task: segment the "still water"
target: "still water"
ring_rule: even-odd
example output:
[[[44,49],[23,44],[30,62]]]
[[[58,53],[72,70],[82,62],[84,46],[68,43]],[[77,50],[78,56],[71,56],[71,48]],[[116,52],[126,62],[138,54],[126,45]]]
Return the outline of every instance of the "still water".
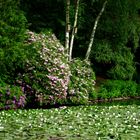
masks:
[[[108,106],[117,105],[140,105],[140,99],[126,99],[124,100],[115,101],[111,101],[99,102],[95,104],[100,105],[104,105],[102,106],[106,105]]]

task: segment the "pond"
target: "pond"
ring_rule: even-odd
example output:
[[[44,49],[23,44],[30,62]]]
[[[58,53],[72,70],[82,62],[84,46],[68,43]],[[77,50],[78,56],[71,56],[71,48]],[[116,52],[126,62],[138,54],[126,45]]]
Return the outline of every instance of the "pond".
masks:
[[[14,110],[4,111],[0,111],[0,139],[3,140],[26,140],[24,139],[33,140],[90,140],[110,140],[108,139],[117,140],[127,140],[131,138],[131,140],[138,140],[140,137],[140,107],[137,103],[139,101],[134,101],[130,101],[122,105],[121,106],[122,102],[108,103],[96,105],[88,106],[67,107],[63,108],[45,109]]]
[[[104,106],[108,105],[106,106],[119,105],[140,105],[140,99],[124,99],[120,100],[109,101],[99,102],[95,104],[97,105],[101,105],[103,106],[106,105]]]

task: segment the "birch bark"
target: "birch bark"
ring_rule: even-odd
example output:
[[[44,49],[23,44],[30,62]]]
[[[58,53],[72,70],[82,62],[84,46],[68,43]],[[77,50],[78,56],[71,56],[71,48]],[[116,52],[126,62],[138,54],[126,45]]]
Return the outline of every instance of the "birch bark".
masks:
[[[72,59],[72,54],[73,46],[75,35],[77,32],[77,22],[78,18],[79,4],[80,0],[77,0],[76,5],[75,17],[74,22],[72,33],[71,38],[70,44],[69,57],[69,61],[73,60]]]
[[[96,30],[99,20],[105,9],[107,2],[107,0],[103,3],[103,4],[102,8],[100,12],[96,18],[95,21],[91,35],[90,40],[86,54],[85,59],[86,60],[88,60],[91,52],[91,49],[93,45],[95,34]]]
[[[66,0],[66,25],[65,38],[65,46],[67,55],[69,55],[69,48],[70,34],[69,36],[70,32],[70,0]]]

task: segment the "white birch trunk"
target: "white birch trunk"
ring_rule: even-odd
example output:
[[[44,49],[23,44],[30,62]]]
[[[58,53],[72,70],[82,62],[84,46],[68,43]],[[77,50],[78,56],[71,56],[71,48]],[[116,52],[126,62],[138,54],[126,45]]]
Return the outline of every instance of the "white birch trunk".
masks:
[[[78,18],[79,4],[80,0],[77,0],[76,7],[75,16],[73,28],[71,38],[70,44],[69,57],[69,61],[73,60],[72,59],[72,54],[74,39],[75,35],[77,31],[77,22]]]
[[[101,16],[105,9],[107,2],[107,0],[106,0],[103,5],[102,8],[95,21],[91,35],[90,40],[86,54],[85,59],[86,60],[88,60],[91,52],[91,50],[93,43],[96,30],[99,20]]]
[[[70,32],[70,16],[69,18],[70,14],[70,0],[66,0],[66,25],[65,38],[65,46],[67,55],[69,55],[69,46],[70,36],[69,38],[70,34],[69,36]]]

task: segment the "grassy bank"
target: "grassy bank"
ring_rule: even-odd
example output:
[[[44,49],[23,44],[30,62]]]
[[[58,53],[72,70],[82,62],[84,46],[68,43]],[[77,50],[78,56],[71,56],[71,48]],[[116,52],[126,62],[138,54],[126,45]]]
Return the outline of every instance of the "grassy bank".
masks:
[[[120,139],[127,140],[131,137],[131,140],[135,140],[140,138],[140,106],[135,105],[121,106],[118,105],[114,106],[88,106],[70,107],[53,109],[45,110],[18,110],[0,111],[0,140],[21,140],[25,139],[34,140],[34,139],[41,140],[93,140],[111,139],[120,140]]]
[[[109,101],[116,100],[123,100],[128,99],[139,98],[140,96],[140,84],[138,84],[134,81],[128,80],[129,81],[117,80],[105,79],[101,77],[97,77],[95,88],[96,92],[96,99],[100,101],[104,100],[102,101],[109,100]]]

